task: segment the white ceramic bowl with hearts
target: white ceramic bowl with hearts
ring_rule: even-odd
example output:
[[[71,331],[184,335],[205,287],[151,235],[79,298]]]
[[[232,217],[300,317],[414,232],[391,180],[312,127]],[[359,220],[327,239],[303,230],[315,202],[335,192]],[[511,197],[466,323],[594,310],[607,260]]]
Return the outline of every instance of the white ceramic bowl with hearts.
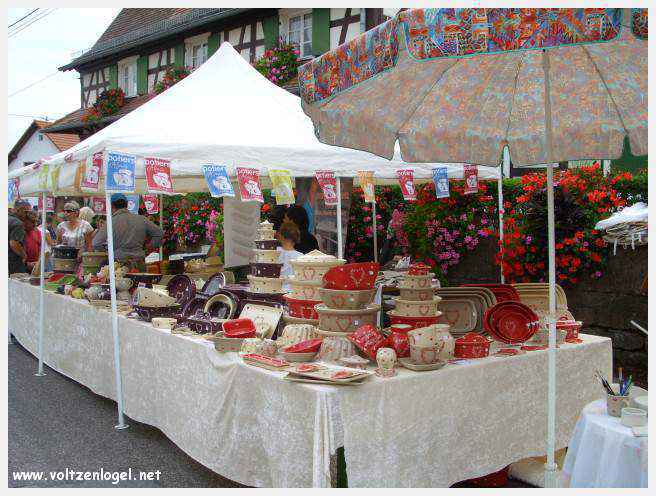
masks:
[[[284,280],[289,283],[292,291],[288,293],[290,297],[297,299],[308,300],[313,300],[317,301],[321,299],[319,291],[322,285],[322,281],[300,281],[293,277],[289,277]]]
[[[404,300],[415,301],[422,301],[431,300],[435,294],[433,287],[426,289],[410,289],[399,287],[400,294],[399,298]]]
[[[426,317],[438,315],[438,305],[441,300],[440,296],[434,296],[432,300],[417,301],[409,300],[405,300],[398,297],[394,298],[396,306],[395,309],[397,315],[409,317]]]
[[[405,275],[403,279],[399,284],[399,289],[431,289],[432,283],[433,274],[431,273],[424,275]]]
[[[320,281],[328,270],[333,267],[345,264],[346,260],[337,258],[331,255],[325,254],[317,250],[314,250],[309,253],[301,256],[290,262],[294,271],[294,277],[296,281]]]
[[[282,287],[283,280],[278,278],[270,278],[260,277],[249,275],[247,277],[249,281],[249,288],[250,292],[255,293],[267,293],[271,294],[283,292]]]
[[[338,290],[322,288],[319,288],[318,292],[323,302],[328,308],[339,309],[362,309],[372,302],[376,293],[376,289],[364,290]]]
[[[380,310],[380,305],[374,304],[367,305],[365,309],[348,310],[332,309],[323,304],[315,306],[315,309],[319,317],[319,328],[326,331],[346,333],[352,333],[359,327],[366,324],[376,326],[376,318],[377,314]]]
[[[276,250],[264,250],[254,249],[254,263],[279,263],[279,252]]]

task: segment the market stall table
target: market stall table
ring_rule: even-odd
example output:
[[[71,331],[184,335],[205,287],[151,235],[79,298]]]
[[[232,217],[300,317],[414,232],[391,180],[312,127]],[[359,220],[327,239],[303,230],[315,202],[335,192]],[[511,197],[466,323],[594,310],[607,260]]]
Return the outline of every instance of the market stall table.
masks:
[[[544,400],[547,354],[543,350],[513,357],[491,357],[420,374],[403,369],[392,379],[374,378],[358,387],[335,387],[293,383],[282,380],[282,373],[246,366],[236,354],[218,354],[210,342],[153,328],[149,323],[118,317],[126,415],[159,428],[188,455],[223,476],[246,485],[268,487],[331,486],[331,456],[343,445],[349,486],[407,487],[438,487],[494,472],[519,459],[544,454],[546,406]],[[81,301],[50,293],[45,294],[46,314],[58,316],[45,321],[45,363],[100,395],[114,399],[116,394],[112,353],[111,314]],[[600,395],[600,387],[593,377],[594,369],[611,374],[611,340],[583,334],[583,344],[565,344],[557,353],[559,371],[557,447],[567,445],[581,408]],[[39,288],[9,279],[9,329],[23,346],[34,354],[37,344]]]
[[[635,437],[631,428],[621,424],[619,418],[608,415],[604,398],[588,404],[583,410],[575,428],[564,463],[563,471],[566,485],[570,487],[621,487],[625,488],[648,487],[648,437]]]

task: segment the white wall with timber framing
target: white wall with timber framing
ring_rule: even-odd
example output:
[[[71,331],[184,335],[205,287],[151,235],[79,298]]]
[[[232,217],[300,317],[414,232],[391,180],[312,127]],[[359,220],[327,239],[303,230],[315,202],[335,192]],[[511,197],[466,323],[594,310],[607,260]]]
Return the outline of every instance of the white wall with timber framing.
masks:
[[[264,54],[265,48],[265,42],[263,24],[261,20],[255,20],[243,25],[219,32],[219,46],[223,41],[228,41],[242,57],[250,63],[252,63]]]
[[[360,8],[330,8],[330,48],[333,49],[342,44],[358,36],[361,32],[360,25]]]
[[[82,108],[86,108],[94,104],[97,98],[105,89],[109,88],[110,82],[109,66],[104,68],[95,70],[89,73],[81,74],[81,104]]]
[[[148,57],[148,91],[149,93],[153,91],[155,84],[163,79],[167,69],[173,66],[175,61],[175,51],[173,47],[161,50],[150,54]]]

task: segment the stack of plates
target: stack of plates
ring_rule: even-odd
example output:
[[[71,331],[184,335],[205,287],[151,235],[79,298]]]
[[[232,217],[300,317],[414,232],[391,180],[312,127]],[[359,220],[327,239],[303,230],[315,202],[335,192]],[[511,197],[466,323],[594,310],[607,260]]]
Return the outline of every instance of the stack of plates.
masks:
[[[539,319],[537,314],[527,306],[520,302],[510,301],[505,301],[498,304],[486,311],[484,318],[484,324],[485,328],[493,339],[508,344],[519,344],[528,341],[539,330]]]
[[[456,337],[459,337],[469,332],[485,333],[483,322],[483,317],[486,311],[497,303],[496,298],[491,290],[487,288],[469,286],[471,287],[449,287],[436,289],[435,293],[442,298],[439,308],[442,313],[439,322],[451,325],[450,333]]]
[[[549,285],[546,283],[520,283],[512,285],[519,295],[519,301],[529,306],[535,311],[539,311],[548,312],[549,306]],[[564,290],[560,285],[556,285],[556,307],[561,311],[566,311],[568,307],[567,300]]]
[[[519,293],[517,291],[513,286],[509,284],[493,283],[478,283],[476,284],[467,284],[462,287],[483,287],[489,289],[493,293],[496,298],[497,302],[508,301],[519,301],[520,299]]]

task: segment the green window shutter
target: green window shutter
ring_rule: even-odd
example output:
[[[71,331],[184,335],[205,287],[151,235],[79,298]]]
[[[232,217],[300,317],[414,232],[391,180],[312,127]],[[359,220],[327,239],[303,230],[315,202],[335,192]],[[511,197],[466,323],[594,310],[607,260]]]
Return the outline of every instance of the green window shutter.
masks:
[[[212,33],[208,39],[208,58],[212,56],[218,49],[219,43],[219,33]]]
[[[146,94],[148,91],[148,56],[140,56],[137,60],[137,93],[140,95]]]
[[[315,56],[318,56],[330,50],[330,8],[316,8],[312,10],[312,51]]]
[[[265,43],[265,48],[270,49],[276,46],[279,38],[279,15],[274,15],[274,16],[263,19],[263,28]]]
[[[116,89],[118,86],[118,68],[116,64],[109,66],[109,88],[112,89]]]
[[[185,67],[185,47],[184,43],[174,46],[174,63],[175,67],[182,68],[180,67]]]

